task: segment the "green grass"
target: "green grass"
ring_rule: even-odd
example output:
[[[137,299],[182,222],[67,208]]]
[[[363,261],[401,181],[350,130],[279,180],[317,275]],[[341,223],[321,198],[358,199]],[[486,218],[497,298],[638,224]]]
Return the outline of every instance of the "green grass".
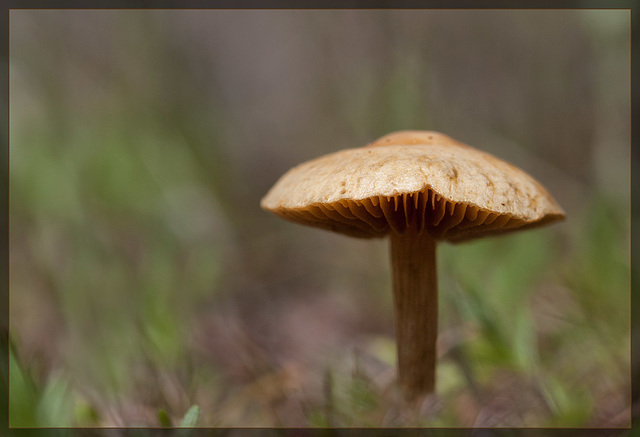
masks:
[[[193,424],[199,414],[204,425],[228,424],[229,419],[269,426],[283,425],[271,402],[262,391],[246,391],[243,383],[232,383],[223,376],[199,377],[197,366],[208,366],[201,361],[194,364],[188,338],[200,304],[214,301],[224,262],[214,233],[194,228],[195,220],[172,193],[177,185],[204,201],[188,171],[172,173],[174,167],[190,169],[192,156],[149,156],[143,146],[134,153],[104,136],[104,143],[90,153],[75,151],[74,145],[43,162],[46,150],[35,161],[16,151],[12,165],[12,199],[21,199],[12,210],[13,239],[25,245],[27,254],[13,260],[12,292],[36,292],[46,277],[50,288],[46,301],[21,311],[40,311],[40,306],[55,305],[67,336],[59,346],[59,363],[41,379],[30,377],[29,364],[11,356],[11,426],[96,426],[106,423],[105,405],[142,404],[155,413],[138,423],[149,426],[170,426],[181,423]],[[629,372],[629,267],[626,249],[629,221],[604,199],[593,199],[593,214],[568,219],[578,224],[571,232],[561,229],[546,229],[464,245],[440,246],[441,334],[462,330],[443,356],[438,367],[439,403],[421,417],[403,417],[386,387],[377,386],[372,375],[354,374],[349,366],[328,370],[325,393],[292,393],[308,426],[465,426],[461,415],[466,401],[478,406],[502,395],[511,398],[516,411],[526,411],[528,402],[536,403],[525,416],[505,418],[507,425],[588,426],[600,404],[626,386]],[[154,383],[162,374],[171,374],[184,393],[179,401],[168,399]],[[364,353],[386,362],[394,353],[391,337]],[[18,351],[31,326],[21,325],[17,310],[13,335]],[[186,410],[207,392],[211,409]],[[499,384],[507,376],[522,396]],[[225,390],[240,391],[239,397],[223,396]],[[154,171],[175,182],[160,182]],[[34,147],[43,142],[31,140]]]
[[[242,386],[217,385],[224,375],[200,380],[192,356],[188,338],[203,303],[214,304],[223,273],[224,259],[220,230],[208,225],[230,221],[216,206],[198,176],[196,157],[186,148],[166,145],[168,134],[159,130],[154,137],[105,127],[89,119],[87,130],[95,133],[90,149],[85,135],[72,136],[64,148],[49,148],[46,130],[15,131],[16,148],[12,155],[12,242],[19,246],[12,258],[13,336],[18,351],[32,326],[21,324],[21,315],[53,305],[65,336],[57,339],[58,362],[41,380],[29,377],[29,363],[11,359],[11,426],[90,426],[108,423],[104,405],[134,402],[156,412],[139,423],[158,426],[177,424],[189,405],[206,391],[214,411],[200,410],[203,424],[226,423],[231,416],[269,426],[283,423],[258,394],[247,395]],[[346,369],[331,371],[331,397],[297,394],[306,424],[313,426],[373,426],[407,424],[434,426],[460,426],[462,404],[502,395],[515,396],[514,403],[527,403],[532,395],[542,405],[521,421],[549,426],[588,426],[601,399],[624,388],[628,372],[629,314],[628,222],[621,208],[602,198],[594,198],[590,212],[567,220],[576,226],[567,232],[567,225],[464,245],[440,246],[441,332],[464,330],[438,365],[440,403],[421,419],[394,415],[394,406],[384,389]],[[184,386],[181,401],[167,400],[153,381],[167,373]],[[493,390],[506,372],[529,392],[521,397]],[[33,293],[34,307],[23,307],[19,293]],[[239,390],[246,395],[230,399],[217,390]],[[392,357],[394,352],[374,348],[366,354]],[[194,409],[183,420],[193,424]],[[176,401],[184,411],[175,410]]]

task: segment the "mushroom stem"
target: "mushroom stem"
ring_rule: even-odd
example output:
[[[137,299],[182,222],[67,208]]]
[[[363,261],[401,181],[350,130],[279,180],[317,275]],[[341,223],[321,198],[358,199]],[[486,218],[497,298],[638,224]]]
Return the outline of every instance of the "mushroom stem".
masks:
[[[436,269],[436,241],[426,232],[420,233],[410,227],[403,233],[392,232],[390,236],[390,247],[392,266],[398,369],[398,382],[401,392],[408,401],[419,400],[421,396],[434,391],[435,380],[438,301]]]

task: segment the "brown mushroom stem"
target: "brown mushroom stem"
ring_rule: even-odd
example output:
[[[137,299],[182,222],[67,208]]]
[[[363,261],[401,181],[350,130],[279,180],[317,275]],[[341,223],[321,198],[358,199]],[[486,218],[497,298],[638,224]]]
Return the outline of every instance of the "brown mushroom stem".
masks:
[[[395,324],[398,366],[398,383],[405,398],[410,401],[418,400],[421,396],[434,391],[436,359],[436,343],[438,324],[438,299],[436,269],[436,241],[425,232],[421,233],[409,229],[402,233],[393,232],[390,236],[395,316]]]

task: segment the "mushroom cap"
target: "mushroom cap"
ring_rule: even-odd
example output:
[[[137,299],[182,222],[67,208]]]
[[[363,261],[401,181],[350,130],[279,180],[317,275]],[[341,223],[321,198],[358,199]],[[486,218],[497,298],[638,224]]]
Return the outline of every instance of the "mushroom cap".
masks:
[[[382,237],[391,232],[403,232],[409,229],[419,232],[427,232],[434,238],[456,242],[536,226],[564,219],[564,212],[548,192],[528,174],[514,166],[491,155],[461,143],[443,134],[430,131],[401,131],[386,135],[364,147],[345,150],[323,156],[296,166],[283,175],[261,201],[261,207],[291,221],[362,238]]]

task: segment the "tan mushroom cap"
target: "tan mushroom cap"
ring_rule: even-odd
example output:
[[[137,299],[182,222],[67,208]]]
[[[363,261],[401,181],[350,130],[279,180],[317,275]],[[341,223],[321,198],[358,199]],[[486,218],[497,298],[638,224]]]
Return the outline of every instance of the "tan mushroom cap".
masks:
[[[563,219],[564,212],[546,190],[527,173],[487,153],[477,150],[440,133],[427,131],[402,131],[387,135],[364,147],[336,152],[296,166],[283,175],[262,200],[262,208],[294,222],[326,229],[357,237],[381,237],[391,232],[403,232],[409,228],[419,232],[427,232],[436,239],[459,241],[536,226]]]

